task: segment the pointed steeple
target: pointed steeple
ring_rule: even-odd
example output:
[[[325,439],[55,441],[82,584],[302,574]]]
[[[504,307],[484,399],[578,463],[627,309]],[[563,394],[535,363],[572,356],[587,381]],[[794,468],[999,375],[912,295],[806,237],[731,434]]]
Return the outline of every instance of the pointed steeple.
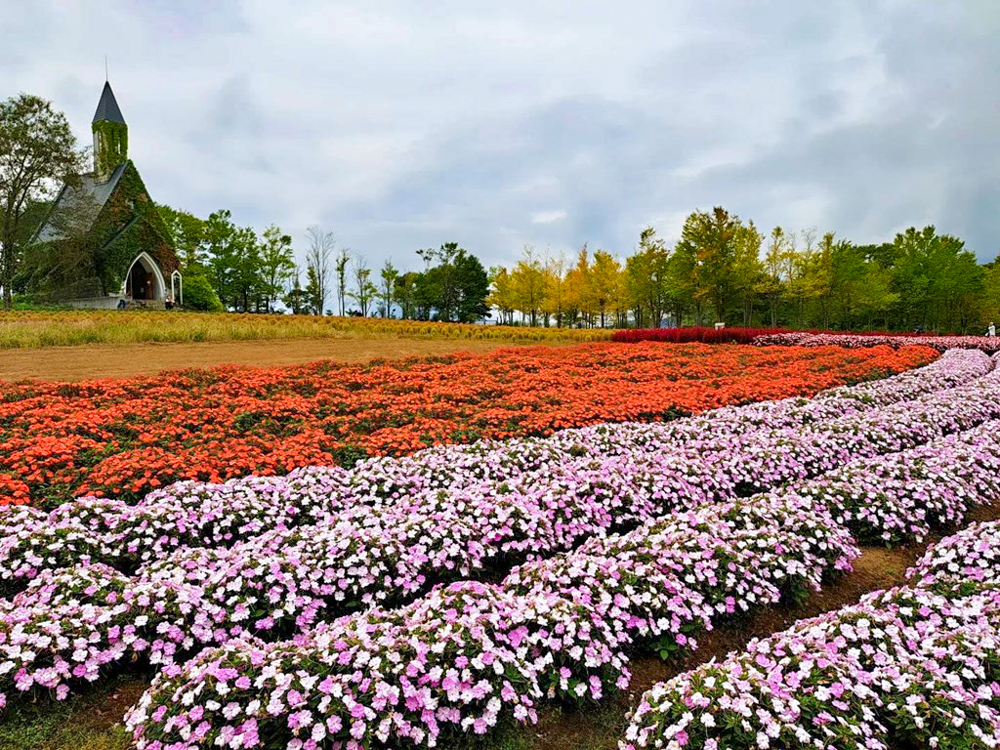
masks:
[[[125,122],[109,82],[106,80],[99,103],[92,122],[107,121],[115,122],[124,124]]]
[[[128,129],[109,83],[106,80],[92,124],[92,130],[94,138],[94,174],[96,183],[108,182],[114,170],[127,161]]]

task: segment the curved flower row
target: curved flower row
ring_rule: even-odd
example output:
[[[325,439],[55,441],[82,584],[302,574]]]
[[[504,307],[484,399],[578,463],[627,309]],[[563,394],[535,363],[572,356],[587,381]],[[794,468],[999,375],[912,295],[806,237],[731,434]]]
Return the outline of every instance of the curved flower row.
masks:
[[[294,550],[299,542],[322,547],[331,536],[353,540],[341,549],[384,561],[405,560],[391,584],[362,573],[371,585],[407,593],[442,574],[453,579],[497,565],[508,567],[529,553],[542,554],[570,547],[589,535],[631,525],[672,510],[765,490],[780,483],[812,476],[858,457],[905,449],[934,436],[996,416],[992,394],[1000,377],[989,358],[978,352],[949,352],[932,365],[879,382],[835,390],[813,401],[792,400],[732,409],[664,425],[615,425],[563,433],[551,438],[433,449],[406,458],[369,460],[352,469],[315,467],[299,470],[286,477],[250,477],[221,485],[186,482],[152,493],[135,507],[111,499],[83,498],[48,513],[22,508],[0,511],[5,537],[0,544],[0,586],[12,593],[41,571],[91,559],[127,572],[190,547],[239,547],[254,560],[270,545]],[[365,603],[375,602],[360,589],[354,598]],[[237,542],[271,532],[245,546]],[[710,451],[719,454],[711,465],[705,458]],[[935,390],[963,384],[961,391]],[[899,400],[918,395],[913,404]],[[723,436],[696,439],[695,434]]]
[[[961,523],[971,507],[1000,502],[1000,422],[992,421],[965,432],[952,435],[905,452],[886,455],[876,461],[858,460],[803,486],[801,491],[817,498],[863,542],[887,544],[924,539],[933,528],[945,528]]]
[[[964,585],[977,586],[981,585],[1000,586],[1000,522],[982,522],[971,526],[943,539],[932,547],[907,573],[907,577],[925,587]]]
[[[991,354],[1000,351],[1000,338],[985,336],[914,336],[883,334],[869,334],[790,332],[781,333],[763,333],[752,338],[753,345],[805,346],[809,347],[834,346],[849,348],[862,348],[880,346],[900,347],[911,346],[917,343],[942,351],[958,348],[977,349]]]
[[[833,746],[846,749],[883,750],[889,747],[996,747],[1000,740],[1000,710],[997,677],[1000,672],[1000,592],[991,560],[998,530],[995,523],[968,528],[931,549],[909,574],[919,585],[870,594],[857,605],[805,621],[767,639],[751,641],[746,650],[654,686],[642,698],[619,745],[622,750],[720,750]]]
[[[628,684],[627,651],[642,643],[662,649],[696,646],[691,634],[731,612],[778,601],[784,591],[819,584],[824,574],[849,567],[849,559],[858,553],[847,534],[824,513],[805,504],[765,498],[675,515],[625,534],[594,541],[573,552],[521,567],[498,585],[465,582],[439,588],[410,605],[393,611],[378,607],[319,626],[294,640],[270,645],[254,639],[233,640],[220,649],[207,650],[183,667],[167,667],[128,718],[138,748],[256,747],[264,736],[272,743],[293,747],[342,742],[348,747],[407,742],[432,746],[446,735],[484,733],[500,721],[533,721],[538,699],[569,701],[594,700]]]

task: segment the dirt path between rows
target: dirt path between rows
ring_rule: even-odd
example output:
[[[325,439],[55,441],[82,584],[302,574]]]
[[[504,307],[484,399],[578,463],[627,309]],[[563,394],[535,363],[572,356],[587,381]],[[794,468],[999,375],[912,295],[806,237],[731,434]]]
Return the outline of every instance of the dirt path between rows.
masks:
[[[364,362],[379,358],[396,359],[419,356],[432,356],[459,352],[486,353],[513,346],[534,345],[513,341],[383,338],[355,338],[335,339],[316,339],[231,341],[194,343],[99,344],[31,349],[0,350],[0,380],[14,381],[33,379],[75,381],[99,378],[154,374],[166,370],[233,364],[257,366],[287,365],[327,359],[343,362]],[[550,342],[546,346],[568,345],[573,342]]]

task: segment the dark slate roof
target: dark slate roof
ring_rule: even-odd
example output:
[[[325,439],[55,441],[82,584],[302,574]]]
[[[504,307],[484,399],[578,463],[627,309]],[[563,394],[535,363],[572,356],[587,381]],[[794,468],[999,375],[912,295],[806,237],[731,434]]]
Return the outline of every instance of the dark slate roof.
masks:
[[[81,175],[73,184],[67,183],[59,193],[45,221],[37,232],[33,241],[42,242],[49,242],[62,239],[65,231],[59,225],[59,212],[63,210],[69,211],[82,207],[87,208],[86,204],[91,203],[92,215],[89,216],[91,225],[115,189],[128,163],[126,162],[116,168],[106,183],[96,183],[93,174]]]
[[[112,90],[109,82],[106,81],[98,106],[92,122],[106,121],[118,122],[124,124],[125,122]]]

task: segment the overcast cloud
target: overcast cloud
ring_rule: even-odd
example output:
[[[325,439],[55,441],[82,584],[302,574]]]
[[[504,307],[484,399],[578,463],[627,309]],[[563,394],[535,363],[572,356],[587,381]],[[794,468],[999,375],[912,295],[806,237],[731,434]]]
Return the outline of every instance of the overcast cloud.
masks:
[[[81,140],[87,142],[109,55],[111,82],[130,130],[130,152],[155,200],[203,215],[225,206],[237,222],[261,229],[274,221],[295,237],[300,253],[307,225],[320,224],[378,266],[387,256],[404,268],[418,265],[414,250],[455,240],[490,264],[513,262],[524,243],[571,253],[585,241],[624,256],[633,250],[641,227],[652,224],[672,241],[690,210],[721,205],[766,229],[815,227],[858,241],[882,241],[907,226],[934,223],[940,231],[960,235],[983,262],[1000,252],[1000,7],[998,0],[838,1],[566,1],[305,2],[181,0],[94,2],[0,0],[0,98],[25,91],[46,97],[67,113]]]

